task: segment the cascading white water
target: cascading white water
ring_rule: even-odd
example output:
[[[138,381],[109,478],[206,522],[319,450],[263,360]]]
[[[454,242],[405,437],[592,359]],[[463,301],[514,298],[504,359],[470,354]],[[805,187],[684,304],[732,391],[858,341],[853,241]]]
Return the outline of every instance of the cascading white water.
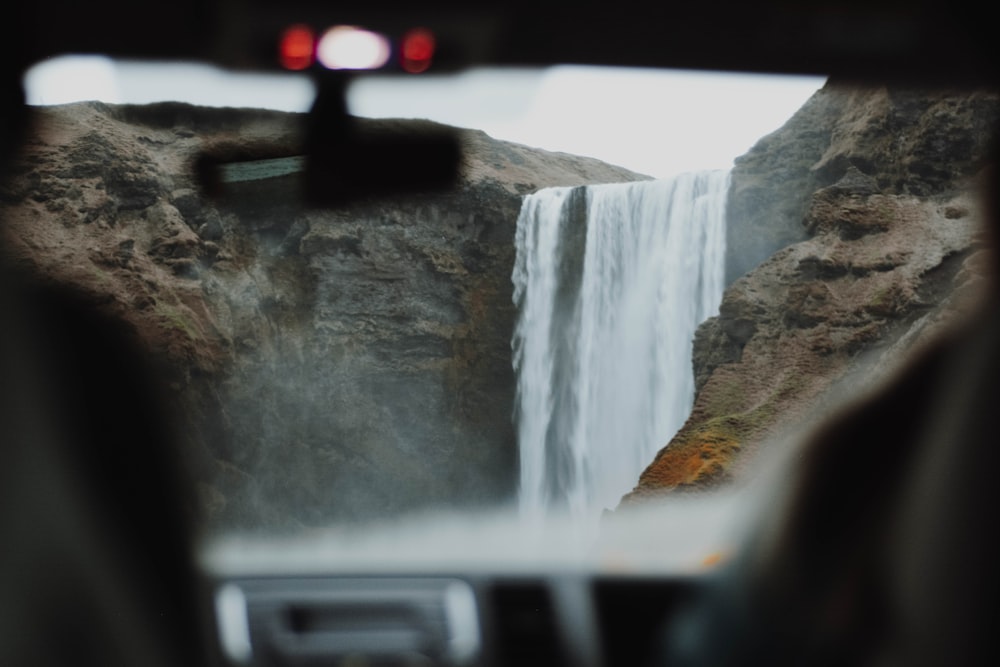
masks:
[[[642,470],[679,429],[690,410],[693,398],[691,346],[696,326],[718,310],[722,292],[728,171],[683,174],[669,180],[542,190],[525,198],[517,224],[517,257],[512,277],[519,318],[512,342],[514,365],[518,378],[516,415],[520,454],[520,502],[522,515],[534,516],[562,510],[578,517],[594,517],[604,508],[612,508],[635,485]]]

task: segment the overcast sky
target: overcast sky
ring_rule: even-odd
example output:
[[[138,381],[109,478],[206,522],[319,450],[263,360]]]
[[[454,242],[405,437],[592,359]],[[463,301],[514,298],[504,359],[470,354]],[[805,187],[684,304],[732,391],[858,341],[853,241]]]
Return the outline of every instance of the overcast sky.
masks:
[[[565,66],[541,70],[474,70],[447,77],[415,76],[362,78],[351,88],[351,111],[362,116],[427,118],[459,126],[484,130],[492,136],[542,148],[592,156],[653,176],[664,177],[683,171],[727,168],[757,140],[781,126],[824,82],[821,78],[650,70],[631,70]],[[160,100],[178,100],[217,106],[251,106],[306,111],[314,93],[308,78],[289,74],[266,77],[222,71],[201,65],[159,65],[113,62],[99,57],[57,59],[36,67],[25,78],[29,104],[54,104],[85,99],[142,103]]]

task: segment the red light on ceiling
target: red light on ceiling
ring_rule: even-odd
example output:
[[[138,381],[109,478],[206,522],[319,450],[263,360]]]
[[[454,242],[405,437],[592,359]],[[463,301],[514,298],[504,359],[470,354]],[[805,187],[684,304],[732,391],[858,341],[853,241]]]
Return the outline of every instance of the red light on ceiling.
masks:
[[[404,70],[411,73],[420,73],[426,71],[431,65],[436,48],[436,41],[433,33],[426,29],[419,28],[410,31],[403,37],[401,51],[401,65]]]
[[[295,25],[288,28],[282,33],[279,43],[278,55],[281,66],[289,70],[303,70],[312,66],[315,56],[316,41],[315,34],[312,29],[304,25]]]

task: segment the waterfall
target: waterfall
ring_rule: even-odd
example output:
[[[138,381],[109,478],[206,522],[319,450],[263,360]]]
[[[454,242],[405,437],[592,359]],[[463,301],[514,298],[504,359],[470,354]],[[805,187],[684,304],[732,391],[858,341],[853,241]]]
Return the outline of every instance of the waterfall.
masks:
[[[597,516],[602,508],[614,508],[622,496],[633,488],[642,470],[678,430],[690,411],[694,393],[691,348],[695,327],[718,310],[723,288],[724,218],[729,175],[725,170],[681,175],[669,180],[542,190],[525,198],[517,224],[513,299],[520,313],[511,345],[518,385],[516,411],[520,456],[520,506],[524,516],[563,511],[579,517]]]

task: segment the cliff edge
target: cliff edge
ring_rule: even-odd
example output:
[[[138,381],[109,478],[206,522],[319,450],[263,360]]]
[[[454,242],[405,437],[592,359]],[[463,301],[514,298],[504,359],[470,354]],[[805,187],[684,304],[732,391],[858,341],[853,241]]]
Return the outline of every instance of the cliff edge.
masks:
[[[757,455],[810,425],[844,399],[864,395],[925,343],[957,323],[975,306],[988,261],[977,180],[986,163],[998,109],[997,95],[986,91],[934,92],[878,87],[861,88],[831,82],[817,92],[784,127],[760,141],[733,169],[728,215],[727,288],[718,314],[699,327],[694,342],[695,402],[689,419],[644,471],[634,491],[624,498],[624,504],[682,489],[705,489],[745,477]]]
[[[212,109],[172,103],[138,106],[82,103],[33,109],[33,129],[11,178],[0,186],[6,260],[28,279],[78,287],[97,308],[127,323],[162,371],[162,381],[170,388],[185,458],[193,464],[200,504],[210,524],[228,528],[290,528],[364,519],[441,506],[492,506],[512,499],[516,485],[516,445],[512,422],[514,383],[509,350],[514,317],[510,283],[514,257],[513,237],[522,195],[542,187],[633,180],[645,177],[590,159],[546,152],[492,139],[480,131],[458,131],[464,159],[459,187],[450,191],[356,201],[334,209],[306,209],[297,199],[297,161],[302,149],[301,115],[246,109]],[[195,177],[203,155],[234,165],[225,195],[207,198]],[[360,121],[368,132],[419,130],[426,121]]]

